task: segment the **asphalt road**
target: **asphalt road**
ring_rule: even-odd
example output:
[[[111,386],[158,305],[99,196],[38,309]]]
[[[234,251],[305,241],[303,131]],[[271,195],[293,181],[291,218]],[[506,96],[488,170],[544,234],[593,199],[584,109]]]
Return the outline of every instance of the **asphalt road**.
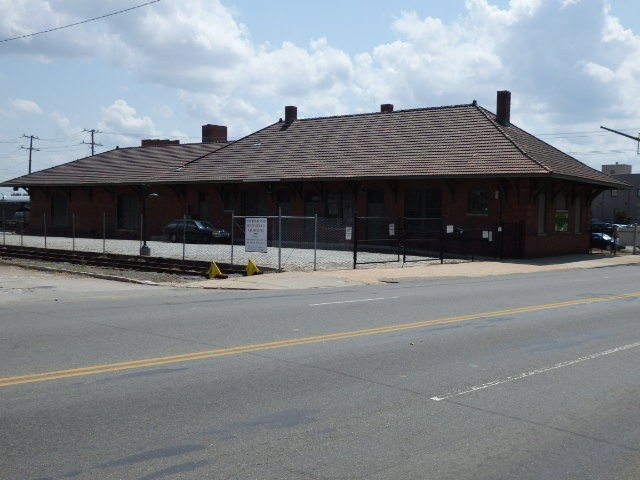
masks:
[[[0,479],[10,479],[490,479],[640,479],[640,284],[640,267],[634,266],[469,279],[414,280],[390,285],[299,291],[257,292],[208,291],[127,284],[22,271],[0,266]]]

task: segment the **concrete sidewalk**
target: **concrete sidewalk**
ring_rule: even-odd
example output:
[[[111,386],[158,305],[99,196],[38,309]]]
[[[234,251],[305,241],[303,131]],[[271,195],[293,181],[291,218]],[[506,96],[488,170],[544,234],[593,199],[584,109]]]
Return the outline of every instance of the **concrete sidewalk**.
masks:
[[[181,285],[186,287],[212,289],[253,290],[280,290],[341,287],[387,283],[397,283],[418,280],[458,277],[477,277],[529,273],[548,271],[607,267],[639,264],[640,255],[620,254],[615,256],[611,255],[588,254],[527,260],[483,261],[449,261],[443,264],[437,263],[424,264],[418,263],[406,264],[402,267],[395,264],[386,264],[362,267],[354,270],[346,270],[269,273],[245,277],[241,276],[193,282]]]

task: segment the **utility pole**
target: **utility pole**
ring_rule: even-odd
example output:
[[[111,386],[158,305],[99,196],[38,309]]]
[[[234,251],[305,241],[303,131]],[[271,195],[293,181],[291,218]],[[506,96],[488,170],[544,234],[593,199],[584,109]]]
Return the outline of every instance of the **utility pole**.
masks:
[[[30,140],[30,144],[28,149],[29,151],[29,155],[28,172],[30,175],[32,168],[32,153],[35,149],[35,151],[39,151],[39,149],[33,147],[33,140],[36,139],[40,139],[36,136],[32,135],[28,136],[26,134],[22,134],[24,138],[29,138]],[[27,149],[26,147],[22,146],[20,147],[23,149]]]
[[[91,134],[91,143],[90,141],[91,147],[91,156],[95,156],[95,146],[102,146],[102,144],[98,143],[96,143],[94,139],[94,135],[97,133],[101,133],[100,131],[93,129],[89,130],[87,129],[83,129],[83,132],[87,132]],[[89,143],[83,141],[82,143],[84,144]]]

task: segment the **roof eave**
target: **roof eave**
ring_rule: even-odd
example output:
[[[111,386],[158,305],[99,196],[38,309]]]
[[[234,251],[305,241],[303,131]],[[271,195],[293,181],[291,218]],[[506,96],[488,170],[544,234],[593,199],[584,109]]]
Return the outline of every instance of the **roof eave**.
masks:
[[[615,189],[623,189],[627,190],[633,187],[632,185],[627,183],[620,180],[610,182],[602,180],[602,181],[594,179],[588,179],[580,177],[576,177],[567,175],[555,174],[550,174],[551,178],[573,181],[574,182],[586,183],[605,187]]]

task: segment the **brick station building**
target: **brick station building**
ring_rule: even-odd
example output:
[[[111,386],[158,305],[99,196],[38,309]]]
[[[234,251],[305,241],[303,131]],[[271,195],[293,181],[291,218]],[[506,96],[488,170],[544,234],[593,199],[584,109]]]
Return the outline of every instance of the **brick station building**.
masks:
[[[498,91],[496,114],[473,102],[469,104],[393,111],[393,105],[385,104],[375,113],[300,119],[294,106],[285,107],[285,118],[239,140],[228,142],[226,126],[204,125],[202,144],[181,144],[172,140],[145,140],[140,147],[116,149],[4,182],[3,186],[22,188],[30,193],[32,218],[45,218],[49,234],[68,234],[72,212],[83,217],[80,234],[103,232],[103,218],[109,218],[108,236],[119,238],[140,238],[140,214],[146,210],[149,196],[153,192],[153,215],[148,215],[148,236],[158,235],[169,220],[186,216],[228,224],[231,210],[237,215],[319,215],[339,237],[355,216],[400,218],[398,236],[409,230],[409,219],[437,219],[449,235],[466,230],[482,231],[488,243],[494,236],[502,238],[501,255],[508,257],[535,257],[589,252],[590,237],[591,200],[603,190],[629,188],[626,183],[589,167],[514,125],[510,121],[510,91]],[[31,222],[34,233],[43,230],[43,225]],[[416,230],[425,223],[418,221],[412,224]]]

